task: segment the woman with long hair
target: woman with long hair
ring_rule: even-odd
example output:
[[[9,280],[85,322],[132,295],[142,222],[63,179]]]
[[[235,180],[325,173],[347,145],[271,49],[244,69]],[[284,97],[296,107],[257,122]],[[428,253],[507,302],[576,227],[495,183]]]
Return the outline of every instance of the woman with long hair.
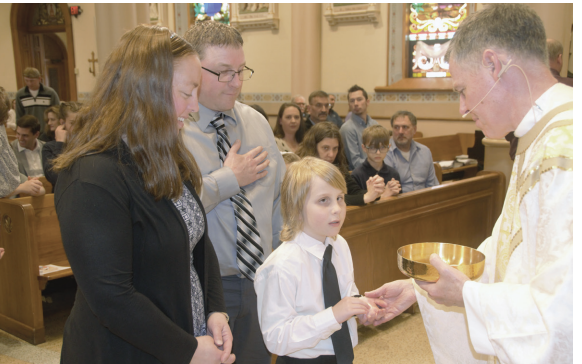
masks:
[[[61,125],[59,118],[59,106],[52,106],[44,110],[44,119],[46,126],[46,130],[41,133],[39,139],[45,142],[55,141],[55,131],[59,125]]]
[[[339,129],[336,125],[330,122],[320,122],[313,126],[307,133],[297,153],[302,158],[308,156],[317,157],[335,165],[341,171],[345,178],[348,192],[345,196],[346,205],[364,205],[379,198],[383,192],[385,187],[383,179],[378,176],[371,177],[367,182],[367,190],[362,190],[351,176],[348,170],[348,166]]]
[[[282,152],[296,152],[305,135],[305,127],[299,106],[294,103],[283,103],[279,110],[276,124],[274,130],[274,134],[278,149]]]
[[[78,114],[73,133],[69,135],[64,151],[55,161],[54,168],[60,174],[54,197],[63,243],[78,285],[76,300],[64,331],[61,363],[232,363],[235,356],[231,354],[232,338],[226,316],[218,261],[207,232],[205,212],[198,196],[201,186],[201,175],[193,157],[185,147],[179,133],[187,114],[198,110],[197,94],[201,76],[200,61],[190,44],[167,29],[142,25],[126,33],[109,57],[98,80],[91,100]]]

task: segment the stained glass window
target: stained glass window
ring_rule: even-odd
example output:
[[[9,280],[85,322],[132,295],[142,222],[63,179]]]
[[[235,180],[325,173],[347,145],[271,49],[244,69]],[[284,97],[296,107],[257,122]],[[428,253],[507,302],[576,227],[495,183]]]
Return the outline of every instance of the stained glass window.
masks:
[[[408,77],[416,78],[433,77],[450,77],[449,66],[444,60],[444,56],[448,47],[448,43],[453,37],[459,25],[467,17],[467,3],[413,3],[408,5],[407,14],[407,33],[406,38],[408,53]]]
[[[190,3],[189,6],[190,15],[189,17],[191,25],[197,21],[210,19],[216,21],[227,24],[231,23],[230,22],[230,12],[228,3]]]

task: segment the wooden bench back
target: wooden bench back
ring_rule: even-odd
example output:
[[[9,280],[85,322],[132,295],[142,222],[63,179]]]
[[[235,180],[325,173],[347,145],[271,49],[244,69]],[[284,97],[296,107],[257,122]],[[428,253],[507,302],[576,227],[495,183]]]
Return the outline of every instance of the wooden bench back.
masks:
[[[431,151],[433,157],[433,161],[454,160],[456,156],[466,154],[468,148],[473,146],[474,142],[474,135],[467,133],[456,133],[458,134],[433,137],[421,138],[414,138],[415,141],[428,147]]]

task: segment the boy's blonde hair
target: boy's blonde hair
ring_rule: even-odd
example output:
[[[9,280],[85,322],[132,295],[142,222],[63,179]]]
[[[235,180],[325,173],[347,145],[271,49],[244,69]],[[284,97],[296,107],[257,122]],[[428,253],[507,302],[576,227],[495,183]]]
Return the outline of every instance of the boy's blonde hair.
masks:
[[[390,137],[389,131],[381,125],[375,125],[364,129],[362,136],[362,140],[364,145],[374,148],[379,148],[380,144],[387,147],[389,143]]]
[[[303,227],[302,215],[306,197],[310,189],[312,181],[314,177],[319,177],[333,187],[340,190],[345,194],[347,190],[345,179],[343,175],[336,166],[318,158],[312,157],[306,157],[301,160],[293,163],[288,166],[287,171],[283,180],[281,192],[281,210],[283,221],[283,227],[280,236],[281,241],[288,241],[292,240],[302,231]]]

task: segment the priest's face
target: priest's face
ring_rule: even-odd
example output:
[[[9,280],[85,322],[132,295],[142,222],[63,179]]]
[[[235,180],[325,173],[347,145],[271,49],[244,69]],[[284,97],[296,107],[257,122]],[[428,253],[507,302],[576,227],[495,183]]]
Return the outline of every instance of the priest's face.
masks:
[[[511,105],[507,105],[507,99],[501,84],[496,85],[490,69],[483,67],[474,70],[463,64],[451,60],[449,64],[449,68],[453,81],[453,89],[459,93],[460,106],[459,111],[461,116],[471,110],[470,115],[475,122],[477,128],[481,129],[488,138],[502,139],[506,135],[513,130],[510,126],[509,116],[511,113]]]

